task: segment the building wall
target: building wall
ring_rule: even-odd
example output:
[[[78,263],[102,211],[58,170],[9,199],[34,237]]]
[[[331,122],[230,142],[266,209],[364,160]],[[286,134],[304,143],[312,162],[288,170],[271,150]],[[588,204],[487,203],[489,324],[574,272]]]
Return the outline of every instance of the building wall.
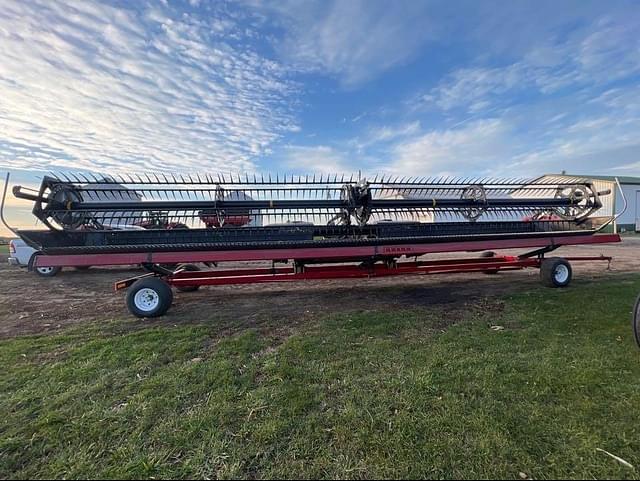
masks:
[[[623,184],[622,189],[627,202],[627,210],[617,219],[618,230],[623,231],[635,230],[637,222],[640,222],[640,205],[638,205],[640,195],[638,194],[640,191],[640,185],[636,184]],[[616,209],[618,212],[624,207],[624,201],[621,193],[617,189],[616,198]]]

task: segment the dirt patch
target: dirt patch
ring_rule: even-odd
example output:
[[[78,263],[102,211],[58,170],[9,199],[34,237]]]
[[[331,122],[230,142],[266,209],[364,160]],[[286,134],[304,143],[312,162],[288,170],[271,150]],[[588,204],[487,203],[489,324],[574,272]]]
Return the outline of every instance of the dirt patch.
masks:
[[[142,272],[135,269],[109,268],[94,268],[84,272],[66,268],[57,278],[41,278],[25,270],[8,266],[5,255],[0,260],[0,338],[39,333],[55,332],[69,326],[117,319],[122,321],[114,329],[127,331],[152,326],[169,326],[190,323],[215,323],[221,335],[234,332],[241,328],[254,327],[274,337],[285,337],[298,323],[306,323],[318,317],[342,312],[437,307],[446,310],[454,323],[457,310],[470,308],[483,309],[482,301],[496,309],[494,299],[507,293],[539,287],[537,270],[505,272],[493,276],[479,273],[432,276],[410,276],[360,280],[345,280],[309,281],[297,283],[244,285],[203,288],[193,293],[177,293],[172,308],[166,316],[155,320],[136,320],[127,312],[122,294],[113,292],[113,282]],[[559,249],[554,255],[567,257],[578,256],[610,255],[615,258],[609,271],[605,262],[574,263],[574,275],[576,279],[615,275],[620,272],[640,272],[640,237],[629,237],[621,244],[567,247]],[[428,258],[446,258],[452,255],[433,255]]]

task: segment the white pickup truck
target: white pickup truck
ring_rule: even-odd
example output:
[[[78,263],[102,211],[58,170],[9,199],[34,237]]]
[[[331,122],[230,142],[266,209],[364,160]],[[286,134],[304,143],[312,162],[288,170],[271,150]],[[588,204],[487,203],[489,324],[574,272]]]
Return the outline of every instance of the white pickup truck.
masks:
[[[22,267],[28,267],[32,257],[37,251],[25,243],[22,239],[16,238],[9,241],[9,255],[8,262],[10,265]],[[37,274],[44,277],[52,277],[58,274],[62,269],[62,267],[38,267],[33,270]],[[116,225],[110,228],[114,230],[146,230],[142,227],[133,225]],[[75,269],[86,270],[91,266],[79,266]]]
[[[9,254],[8,263],[15,266],[24,267],[28,266],[32,256],[36,253],[36,250],[29,246],[21,239],[12,239],[9,244]],[[34,272],[45,277],[50,277],[54,276],[60,272],[61,267],[37,267]]]

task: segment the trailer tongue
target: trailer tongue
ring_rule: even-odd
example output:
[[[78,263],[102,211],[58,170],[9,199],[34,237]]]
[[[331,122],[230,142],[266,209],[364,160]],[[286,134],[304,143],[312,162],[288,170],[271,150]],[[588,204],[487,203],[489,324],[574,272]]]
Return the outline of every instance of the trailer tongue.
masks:
[[[34,202],[33,213],[48,229],[19,231],[19,235],[40,253],[33,261],[33,266],[142,264],[150,271],[149,275],[116,283],[118,290],[127,286],[129,309],[138,316],[162,315],[170,306],[170,284],[181,290],[193,290],[202,285],[284,281],[346,277],[352,278],[412,274],[478,271],[492,272],[530,267],[540,267],[548,285],[566,286],[572,276],[568,261],[549,261],[543,256],[563,245],[590,244],[619,241],[619,236],[598,234],[589,217],[602,207],[601,197],[612,192],[598,192],[590,180],[547,179],[543,180],[405,178],[377,176],[367,180],[359,176],[279,176],[193,175],[95,176],[66,174],[46,177],[37,191],[14,187],[14,196]],[[429,253],[491,250],[505,248],[530,249],[520,256],[441,261],[401,261]],[[196,265],[168,270],[160,265],[208,262],[271,260],[272,268],[243,269],[196,272]],[[112,225],[138,226],[137,230],[113,230]],[[286,262],[290,265],[276,268],[277,262]],[[602,257],[589,257],[582,260],[611,259]]]

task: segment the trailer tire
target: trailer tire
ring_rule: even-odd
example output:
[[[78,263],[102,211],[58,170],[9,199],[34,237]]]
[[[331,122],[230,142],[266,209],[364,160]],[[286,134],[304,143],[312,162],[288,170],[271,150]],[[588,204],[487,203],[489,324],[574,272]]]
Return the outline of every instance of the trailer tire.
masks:
[[[182,264],[178,266],[178,269],[183,269],[186,271],[192,272],[201,271],[200,267],[194,264]],[[192,286],[184,286],[176,287],[177,290],[181,292],[193,292],[198,290],[200,286],[196,285]]]
[[[56,267],[38,267],[34,268],[34,272],[38,275],[42,277],[53,277],[57,275],[62,269],[62,267],[58,266],[54,266]]]
[[[558,257],[543,259],[540,269],[540,278],[544,286],[555,288],[568,286],[572,278],[572,269],[570,264],[566,259]]]
[[[126,304],[129,311],[137,317],[158,317],[163,315],[167,312],[171,305],[173,300],[173,293],[170,286],[164,281],[156,277],[149,277],[136,280],[128,289],[126,295]]]
[[[635,341],[639,348],[640,346],[640,295],[639,295],[634,305],[632,313],[632,325]]]

